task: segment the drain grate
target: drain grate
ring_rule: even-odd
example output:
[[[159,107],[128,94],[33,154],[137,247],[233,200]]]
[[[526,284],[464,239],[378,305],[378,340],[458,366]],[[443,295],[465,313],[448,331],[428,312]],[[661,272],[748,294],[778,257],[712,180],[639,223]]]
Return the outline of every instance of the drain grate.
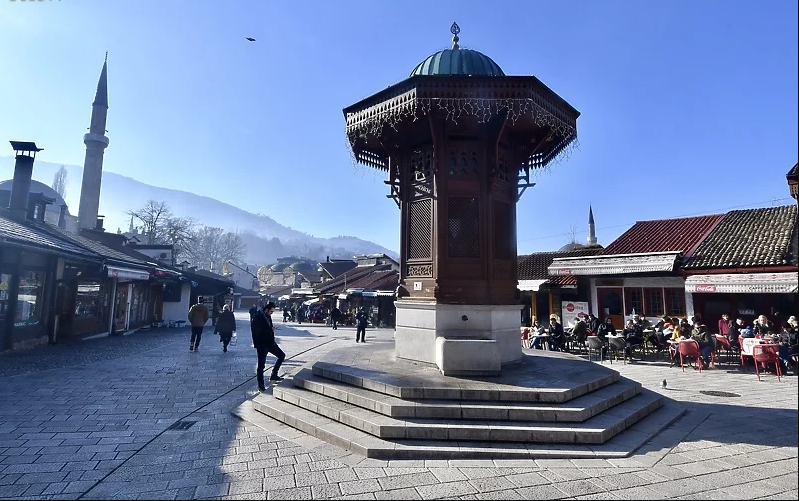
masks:
[[[722,391],[708,390],[701,390],[700,393],[705,395],[712,396],[728,398],[740,397],[741,395],[734,393]]]
[[[169,430],[185,431],[192,427],[198,421],[185,421],[179,420],[166,429]]]

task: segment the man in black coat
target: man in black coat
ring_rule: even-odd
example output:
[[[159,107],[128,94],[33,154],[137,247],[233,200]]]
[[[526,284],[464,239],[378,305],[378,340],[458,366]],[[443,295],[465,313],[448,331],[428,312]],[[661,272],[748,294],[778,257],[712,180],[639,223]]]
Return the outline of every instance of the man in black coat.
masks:
[[[264,307],[262,311],[258,311],[254,316],[251,322],[251,328],[253,344],[257,352],[258,365],[257,366],[257,378],[258,386],[260,391],[265,391],[264,372],[267,353],[275,355],[277,359],[271,374],[270,381],[277,382],[283,380],[278,374],[281,365],[285,358],[285,354],[278,346],[275,339],[275,328],[272,322],[271,316],[276,308],[274,302],[269,302]]]
[[[340,319],[341,315],[341,311],[336,307],[334,307],[331,312],[330,316],[331,316],[333,330],[337,330],[337,325]]]

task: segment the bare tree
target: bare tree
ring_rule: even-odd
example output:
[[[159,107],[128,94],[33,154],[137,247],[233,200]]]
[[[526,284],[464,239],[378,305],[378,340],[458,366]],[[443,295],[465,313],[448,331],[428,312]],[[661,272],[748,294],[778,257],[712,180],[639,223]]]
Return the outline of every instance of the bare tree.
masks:
[[[240,236],[230,232],[226,232],[221,228],[205,226],[194,232],[187,254],[191,262],[200,268],[212,270],[217,272],[221,270],[224,261],[239,261],[243,258],[246,246]]]
[[[165,225],[173,216],[171,210],[166,202],[153,200],[151,199],[146,202],[144,206],[136,210],[127,211],[127,214],[133,217],[142,223],[142,232],[146,239],[146,243],[150,245],[157,244],[163,235],[163,229]]]
[[[51,187],[64,200],[66,196],[66,190],[68,177],[68,173],[64,166],[65,165],[61,165],[58,171],[55,173]]]
[[[176,260],[185,258],[193,244],[195,223],[192,218],[173,217],[175,216],[166,219],[161,227],[157,231],[158,239],[163,242],[174,246],[174,255]]]

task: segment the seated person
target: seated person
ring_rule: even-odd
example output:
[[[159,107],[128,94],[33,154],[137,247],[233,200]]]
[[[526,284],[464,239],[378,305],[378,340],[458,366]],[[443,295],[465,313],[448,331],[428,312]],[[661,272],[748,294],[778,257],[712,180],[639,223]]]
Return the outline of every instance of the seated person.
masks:
[[[587,324],[582,318],[578,317],[574,319],[574,326],[572,332],[572,334],[579,345],[583,345],[587,336],[588,331]]]
[[[692,333],[691,337],[696,340],[699,346],[702,359],[705,367],[710,368],[710,354],[714,351],[715,347],[714,341],[706,326],[699,321],[696,321]]]
[[[799,335],[796,328],[795,330],[790,323],[786,322],[782,324],[782,331],[779,335],[779,356],[783,366],[783,370],[787,370],[791,365],[791,359],[793,355],[797,355],[797,343]]]
[[[544,328],[540,325],[538,320],[534,318],[532,321],[532,326],[530,327],[530,331],[529,335],[532,340],[531,344],[531,348],[540,349],[543,341],[543,337],[536,337],[544,334]]]
[[[551,315],[550,319],[549,334],[549,349],[553,351],[563,351],[565,340],[565,336],[563,326],[559,323],[556,315]]]
[[[627,321],[625,328],[622,333],[624,337],[626,345],[625,350],[625,356],[629,356],[632,360],[632,346],[640,346],[643,342],[643,333],[640,324],[636,324],[632,319]]]

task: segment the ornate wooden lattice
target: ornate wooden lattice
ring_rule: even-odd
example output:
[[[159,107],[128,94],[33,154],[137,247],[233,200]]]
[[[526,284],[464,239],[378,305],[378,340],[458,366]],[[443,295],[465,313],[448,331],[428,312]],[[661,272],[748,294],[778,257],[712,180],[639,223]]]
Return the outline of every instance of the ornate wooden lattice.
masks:
[[[409,203],[408,256],[408,260],[429,259],[432,257],[431,239],[432,231],[431,225],[432,219],[432,199],[422,199]]]
[[[477,151],[473,151],[469,152],[462,150],[458,155],[455,150],[451,150],[449,154],[448,163],[448,175],[453,176],[459,176],[463,177],[468,176],[479,176],[479,161]]]
[[[510,182],[510,178],[508,161],[504,152],[500,151],[498,155],[496,172],[495,173],[495,177],[499,180],[506,182]]]
[[[406,276],[411,277],[433,277],[433,264],[412,264],[407,266],[406,271]]]
[[[448,236],[447,240],[448,248],[448,257],[453,258],[480,258],[479,198],[473,197],[450,197],[448,201]]]
[[[413,175],[413,181],[424,181],[432,179],[433,169],[433,155],[431,149],[427,149],[423,150],[417,150],[413,152],[410,162],[410,169]]]

